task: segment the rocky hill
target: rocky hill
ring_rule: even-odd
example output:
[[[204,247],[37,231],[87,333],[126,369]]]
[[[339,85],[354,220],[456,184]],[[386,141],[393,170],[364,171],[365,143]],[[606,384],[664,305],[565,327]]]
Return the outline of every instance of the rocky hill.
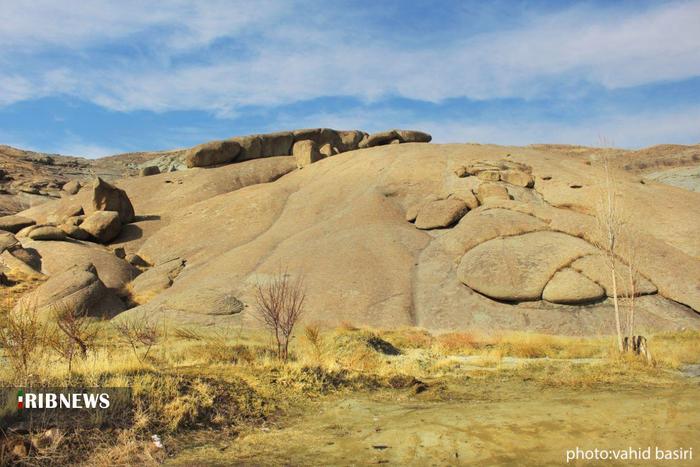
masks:
[[[42,308],[61,301],[88,306],[94,314],[122,317],[158,314],[174,322],[213,324],[237,322],[253,326],[253,287],[283,268],[306,279],[309,312],[304,319],[333,325],[344,321],[383,327],[420,326],[433,330],[458,329],[517,329],[566,334],[596,334],[612,332],[611,285],[601,251],[595,215],[605,177],[599,163],[604,153],[614,162],[620,205],[632,234],[623,240],[636,248],[618,257],[620,271],[633,260],[641,274],[635,289],[639,328],[647,331],[700,327],[700,193],[658,183],[645,176],[652,153],[685,167],[696,167],[697,146],[629,151],[543,145],[521,147],[469,144],[425,144],[431,138],[423,133],[397,130],[371,135],[362,132],[313,129],[228,139],[170,153],[121,156],[87,165],[97,167],[123,167],[123,177],[109,183],[81,178],[81,190],[73,182],[55,199],[0,219],[0,229],[6,229],[0,259],[10,285],[34,276],[43,282],[35,293]],[[56,177],[77,178],[45,168]]]

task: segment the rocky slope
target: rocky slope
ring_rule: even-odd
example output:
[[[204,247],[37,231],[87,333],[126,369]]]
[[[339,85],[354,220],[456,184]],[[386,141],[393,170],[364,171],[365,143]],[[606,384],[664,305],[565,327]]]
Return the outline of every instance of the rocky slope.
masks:
[[[252,288],[284,267],[294,276],[303,275],[308,289],[308,320],[334,324],[345,321],[376,326],[420,326],[435,330],[475,328],[488,329],[520,329],[569,334],[598,334],[612,331],[611,286],[600,249],[595,215],[604,177],[598,162],[603,151],[589,148],[554,146],[509,147],[467,144],[437,145],[411,142],[399,133],[348,136],[349,148],[336,131],[332,145],[322,138],[323,131],[280,134],[254,157],[256,143],[244,138],[225,144],[218,142],[160,157],[192,168],[142,177],[126,177],[114,183],[127,194],[135,213],[134,220],[99,219],[103,228],[118,228],[117,236],[101,242],[95,232],[77,240],[81,224],[104,209],[96,208],[96,188],[89,184],[76,193],[20,212],[30,222],[60,229],[66,236],[57,240],[31,238],[35,226],[6,240],[17,243],[0,256],[10,279],[21,269],[48,279],[40,292],[54,301],[86,296],[96,314],[121,317],[155,315],[177,322],[256,324]],[[613,151],[621,206],[633,234],[634,260],[641,274],[636,288],[639,328],[643,331],[700,327],[700,194],[642,179],[638,170],[627,166],[636,154],[628,151]],[[54,278],[73,267],[76,280],[69,291],[56,286]],[[618,271],[632,258],[620,256]],[[57,234],[47,228],[41,236]]]

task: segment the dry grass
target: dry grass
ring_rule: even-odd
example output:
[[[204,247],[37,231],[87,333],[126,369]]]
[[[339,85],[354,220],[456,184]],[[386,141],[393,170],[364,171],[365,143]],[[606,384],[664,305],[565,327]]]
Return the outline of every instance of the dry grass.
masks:
[[[653,358],[658,363],[676,369],[680,368],[685,364],[696,364],[700,363],[700,331],[696,330],[687,330],[677,333],[665,333],[656,335],[651,337],[649,343]]]
[[[81,461],[93,465],[106,465],[110,458],[121,464],[150,465],[160,461],[164,450],[155,448],[149,437],[155,433],[165,436],[166,451],[177,451],[177,440],[185,433],[200,430],[232,430],[261,423],[294,406],[303,406],[308,400],[343,391],[369,391],[381,388],[396,390],[421,386],[423,379],[438,388],[439,381],[456,379],[462,381],[513,378],[547,386],[583,388],[605,386],[671,384],[679,378],[671,371],[685,364],[700,362],[700,331],[661,334],[650,337],[650,347],[657,364],[649,366],[639,358],[617,355],[612,338],[580,338],[509,332],[500,333],[460,332],[434,336],[422,329],[377,330],[346,325],[331,330],[309,325],[294,339],[289,362],[280,362],[265,335],[256,331],[242,333],[235,329],[182,327],[163,331],[146,359],[116,340],[116,330],[102,321],[99,341],[85,359],[74,361],[72,383],[89,387],[130,387],[135,398],[129,426],[106,437],[95,437],[94,449],[73,448]],[[65,384],[66,364],[46,351],[32,382],[48,386]],[[7,365],[0,365],[0,385],[11,386],[17,382]],[[591,358],[592,362],[577,360]]]

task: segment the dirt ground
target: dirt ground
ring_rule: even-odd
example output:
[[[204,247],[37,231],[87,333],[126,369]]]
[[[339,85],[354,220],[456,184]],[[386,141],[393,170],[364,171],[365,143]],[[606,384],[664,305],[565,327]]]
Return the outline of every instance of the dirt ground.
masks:
[[[700,465],[700,379],[688,378],[686,383],[670,387],[573,389],[569,388],[550,388],[525,381],[486,382],[475,380],[431,383],[431,389],[417,396],[410,390],[351,394],[313,402],[299,412],[284,419],[277,425],[243,433],[237,438],[186,449],[170,462],[174,465],[365,465],[376,464],[399,465],[566,465],[566,451],[573,449],[617,449],[657,447],[662,449],[693,448],[695,459],[683,461],[644,461],[639,465]],[[635,465],[631,463],[598,462],[602,465]],[[581,460],[570,465],[585,465]]]

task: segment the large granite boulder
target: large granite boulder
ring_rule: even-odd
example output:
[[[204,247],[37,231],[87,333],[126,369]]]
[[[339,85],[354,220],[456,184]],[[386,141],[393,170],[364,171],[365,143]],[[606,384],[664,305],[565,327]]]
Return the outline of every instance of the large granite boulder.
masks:
[[[511,302],[539,300],[546,285],[556,272],[580,257],[597,252],[595,247],[583,240],[560,232],[542,231],[504,238],[497,238],[483,243],[470,250],[463,256],[458,269],[458,277],[467,286],[493,299]]]
[[[132,222],[135,216],[133,206],[125,191],[110,184],[98,177],[93,185],[92,200],[92,209],[83,209],[87,213],[97,211],[113,211],[118,213],[120,221],[124,224]]]
[[[78,193],[82,186],[80,182],[76,180],[72,180],[63,185],[62,190],[68,194],[69,195],[74,195]]]
[[[503,185],[496,183],[481,183],[478,188],[477,196],[482,205],[493,201],[506,200],[511,199],[507,190]]]
[[[449,199],[431,201],[422,206],[418,212],[415,221],[415,226],[420,229],[430,229],[450,227],[460,220],[469,210],[465,202],[460,199],[454,198],[447,198]]]
[[[32,230],[28,235],[29,238],[33,240],[54,241],[61,241],[66,239],[66,235],[64,231],[59,228],[55,226],[49,225],[40,226]]]
[[[260,135],[261,141],[261,157],[280,156],[291,155],[291,149],[294,139],[292,132],[283,131],[285,132],[279,132]]]
[[[25,228],[37,224],[34,220],[18,215],[0,216],[0,230],[9,232],[16,233]]]
[[[51,313],[58,313],[69,312],[77,314],[85,314],[89,316],[111,318],[127,308],[113,291],[107,288],[99,278],[93,265],[74,266],[63,272],[52,276],[29,295],[29,302],[36,305],[40,313],[49,317]]]
[[[372,147],[390,144],[394,141],[400,141],[400,137],[396,130],[389,130],[381,132],[374,133],[369,135],[367,139],[364,143],[364,147]]]
[[[146,166],[141,168],[139,171],[139,176],[145,177],[146,176],[150,176],[160,174],[160,169],[158,166],[154,165],[149,165],[151,166]]]
[[[42,273],[51,276],[61,273],[76,265],[84,268],[91,264],[95,267],[100,280],[109,288],[117,290],[121,289],[141,272],[138,269],[114,255],[114,253],[104,246],[90,242],[75,241],[47,242],[27,240],[23,240],[24,249],[37,255],[41,260],[40,267]]]
[[[0,255],[0,269],[4,270],[5,274],[12,279],[23,280],[31,280],[44,278],[44,274],[39,271],[19,258],[15,256],[16,250],[11,253],[9,250],[4,250]]]
[[[364,132],[356,130],[349,130],[347,131],[339,131],[337,132],[340,139],[340,145],[337,149],[341,152],[344,152],[358,149],[360,143],[366,134]]]
[[[292,151],[298,168],[302,168],[320,160],[323,158],[316,143],[312,140],[301,140],[294,143]]]
[[[108,243],[117,237],[121,230],[122,224],[120,220],[119,213],[114,211],[96,211],[86,217],[79,227],[97,241],[104,244]]]
[[[413,130],[395,130],[399,137],[402,143],[427,143],[432,140],[432,136],[429,134],[424,132]]]
[[[552,303],[567,304],[581,304],[588,303],[605,298],[605,290],[599,285],[573,269],[567,267],[561,270],[557,271],[544,288],[542,295],[543,299]]]
[[[260,135],[250,135],[246,136],[242,136],[229,139],[229,141],[232,141],[240,145],[240,151],[235,160],[236,162],[240,162],[260,158],[262,153],[262,141]]]
[[[10,250],[19,245],[19,242],[13,234],[9,232],[0,231],[0,253],[6,250]]]
[[[531,174],[521,170],[513,169],[508,169],[500,172],[500,180],[510,184],[527,188],[532,188],[534,185],[534,179]]]
[[[233,162],[239,154],[241,147],[238,142],[231,140],[224,140],[222,141],[214,141],[196,146],[187,151],[185,157],[185,161],[188,168],[199,167],[205,167]]]

